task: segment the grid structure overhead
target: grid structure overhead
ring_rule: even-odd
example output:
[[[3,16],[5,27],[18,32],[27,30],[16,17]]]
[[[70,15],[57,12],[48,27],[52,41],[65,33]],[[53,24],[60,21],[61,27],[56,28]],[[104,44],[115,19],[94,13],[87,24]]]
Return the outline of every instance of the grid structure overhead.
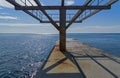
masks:
[[[58,30],[60,34],[60,38],[59,42],[60,46],[60,51],[66,51],[66,30],[70,27],[72,23],[83,23],[81,22],[88,18],[101,11],[102,10],[107,10],[111,8],[111,5],[118,1],[119,0],[5,0],[7,1],[13,5],[14,5],[16,10],[21,10],[28,14],[42,23],[50,23]]]
[[[9,2],[14,5],[16,10],[22,10],[26,13],[30,15],[41,22],[42,23],[50,23],[50,19],[48,19],[48,15],[52,20],[53,18],[54,22],[58,23],[60,22],[59,19],[60,16],[59,11],[61,9],[65,9],[67,11],[66,14],[66,23],[72,23],[71,22],[73,19],[74,21],[72,22],[76,23],[81,23],[82,21],[95,14],[102,10],[109,9],[110,9],[112,4],[116,2],[118,0],[6,0]],[[47,15],[43,13],[43,10],[46,11]],[[68,24],[69,27],[70,24]],[[72,3],[70,4],[67,3]]]

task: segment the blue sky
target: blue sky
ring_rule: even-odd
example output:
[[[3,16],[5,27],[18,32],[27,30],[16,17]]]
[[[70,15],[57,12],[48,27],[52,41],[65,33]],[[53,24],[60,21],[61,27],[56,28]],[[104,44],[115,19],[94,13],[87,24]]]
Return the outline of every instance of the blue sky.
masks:
[[[21,11],[17,11],[13,9],[15,8],[4,0],[0,0],[0,33],[35,33],[39,34],[44,33],[58,33],[58,32],[52,25],[47,23],[48,24],[38,23],[40,22],[36,20],[30,16],[25,13]],[[109,10],[104,10],[89,18],[85,20],[81,23],[76,24],[72,24],[70,28],[66,31],[69,33],[120,33],[120,1],[116,2],[118,3],[113,4],[111,9]],[[43,5],[52,4],[53,2],[53,5],[59,4],[61,0],[41,0]],[[67,0],[66,3],[66,5],[72,5],[76,4],[76,6],[79,0]],[[45,2],[46,1],[48,2]]]

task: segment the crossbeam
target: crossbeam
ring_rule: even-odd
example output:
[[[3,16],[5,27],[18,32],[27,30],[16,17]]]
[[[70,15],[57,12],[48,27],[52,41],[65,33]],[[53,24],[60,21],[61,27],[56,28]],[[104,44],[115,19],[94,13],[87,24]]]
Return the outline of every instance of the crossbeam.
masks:
[[[42,20],[41,23],[52,23],[48,20]],[[78,21],[74,21],[74,23],[82,23],[82,21],[76,20]],[[58,23],[61,21],[56,21],[56,20],[53,22]],[[71,22],[69,21],[69,20],[65,22],[67,23]]]
[[[101,9],[97,10],[93,10],[95,11],[91,12],[79,20],[80,21],[82,21],[92,16],[101,11]],[[111,5],[117,1],[118,0],[114,0],[110,1],[103,5],[107,6]]]
[[[43,10],[41,9],[50,10],[58,10],[62,9],[69,10],[87,10],[90,9],[88,10],[99,9],[110,9],[112,7],[110,6],[62,6],[64,7],[58,6],[19,6],[21,7],[15,6],[15,9],[18,10]]]
[[[51,25],[52,23],[54,27],[58,30],[59,30],[59,27],[55,22],[47,13],[45,10],[46,9],[41,9],[41,10],[46,17],[48,18],[51,23]],[[40,7],[42,6],[40,2],[37,0],[35,0],[36,4]]]
[[[31,16],[37,20],[41,22],[43,21],[37,16],[27,10],[21,10]],[[16,2],[12,0],[5,0],[12,4],[16,7],[17,5],[17,7],[21,7],[21,5]]]
[[[66,29],[69,28],[72,23],[85,11],[83,10],[79,10],[74,16],[66,27]],[[92,0],[87,0],[84,4],[83,6],[87,6]],[[80,22],[81,22],[81,21],[80,20]]]
[[[60,51],[65,52],[66,50],[66,31],[70,26],[73,23],[80,23],[84,20],[88,18],[101,11],[102,10],[106,10],[111,9],[111,5],[117,1],[119,0],[83,0],[84,1],[84,3],[80,3],[80,5],[72,5],[68,6],[65,4],[65,0],[60,0],[61,2],[61,4],[59,5],[51,6],[45,5],[41,5],[41,1],[39,0],[5,0],[7,1],[13,5],[14,5],[16,10],[21,10],[28,14],[34,18],[38,20],[43,23],[50,23],[59,31],[60,35]],[[58,11],[56,15],[55,13],[54,17],[53,16],[52,14],[51,16],[49,11],[53,12],[52,11],[56,12],[55,11],[55,10]],[[72,12],[70,13],[73,13],[73,15],[69,15],[68,10]],[[45,17],[45,19],[42,17],[39,16],[44,15]],[[57,15],[57,19],[55,18],[53,18]],[[24,4],[22,4],[18,1],[20,1]],[[34,1],[34,3],[30,2],[33,1]],[[81,0],[79,0],[81,1],[83,1]],[[77,2],[79,2],[78,0]],[[76,0],[75,1],[76,3]]]

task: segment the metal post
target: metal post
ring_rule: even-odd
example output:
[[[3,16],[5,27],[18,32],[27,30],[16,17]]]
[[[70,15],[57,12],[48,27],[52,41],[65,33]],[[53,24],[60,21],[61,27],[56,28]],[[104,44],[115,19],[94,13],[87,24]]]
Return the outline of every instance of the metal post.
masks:
[[[60,51],[65,52],[66,50],[66,30],[62,30],[62,29],[58,32],[60,33],[60,38],[59,43],[60,45],[59,44]]]
[[[60,51],[65,52],[66,50],[66,10],[62,9],[60,11],[60,26],[59,33],[60,37],[59,42],[59,47]]]

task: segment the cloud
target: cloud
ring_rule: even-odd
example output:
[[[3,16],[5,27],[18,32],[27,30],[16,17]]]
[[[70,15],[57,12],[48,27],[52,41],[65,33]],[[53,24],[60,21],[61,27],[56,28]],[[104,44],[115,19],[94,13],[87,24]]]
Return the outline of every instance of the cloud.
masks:
[[[5,0],[0,0],[0,7],[13,8],[15,7],[9,3]]]
[[[66,0],[65,3],[67,6],[73,5],[75,3],[74,0]]]
[[[30,6],[35,5],[33,6],[37,6],[37,5],[34,0],[26,0],[26,1],[26,5]],[[16,0],[17,3],[24,6],[25,4],[24,5],[25,1],[25,0]]]
[[[14,6],[5,0],[0,0],[0,7],[13,8],[14,8]],[[35,0],[28,0],[30,1],[26,1],[26,4],[29,6],[31,6],[31,2],[34,6],[38,5],[33,1]],[[24,2],[25,4],[25,0],[16,0],[17,3],[21,5],[25,5]]]
[[[46,34],[50,33],[48,34],[57,33],[59,32],[52,26],[50,25],[52,24],[36,24],[30,23],[32,24],[28,23],[0,23],[0,33],[31,33],[44,34],[42,33]]]
[[[120,26],[73,26],[68,29],[68,33],[120,33]]]
[[[0,23],[0,26],[9,26],[16,27],[20,27],[33,26],[50,26],[50,24],[34,24],[22,23]]]
[[[0,16],[0,19],[4,19],[3,20],[5,19],[6,20],[17,20],[17,17],[9,16]]]

